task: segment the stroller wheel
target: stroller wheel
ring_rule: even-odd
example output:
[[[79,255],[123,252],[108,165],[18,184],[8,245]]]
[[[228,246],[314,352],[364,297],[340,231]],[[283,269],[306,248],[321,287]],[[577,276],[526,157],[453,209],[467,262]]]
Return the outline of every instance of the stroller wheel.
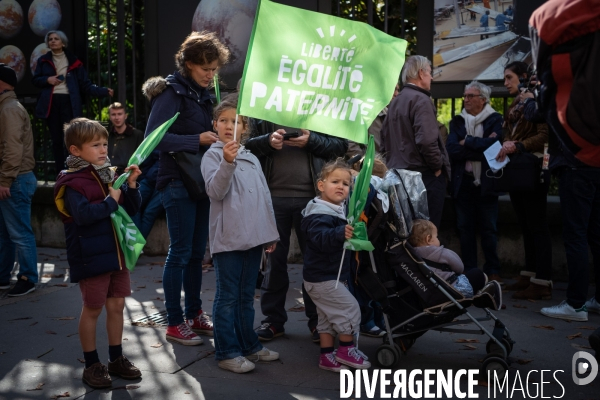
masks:
[[[381,366],[387,368],[392,367],[398,362],[400,355],[395,346],[385,344],[380,346],[377,350],[376,355],[378,361]]]
[[[481,369],[481,374],[487,378],[489,373],[490,379],[494,379],[494,374],[499,380],[503,380],[506,373],[508,369],[508,365],[506,361],[502,358],[495,354],[489,354],[484,360]]]
[[[503,355],[503,351],[497,343],[490,339],[487,343],[486,346],[486,350],[487,354],[494,354],[502,356]],[[505,347],[507,352],[507,357],[512,351],[513,347],[513,343],[505,337],[504,337],[500,340],[504,347]]]

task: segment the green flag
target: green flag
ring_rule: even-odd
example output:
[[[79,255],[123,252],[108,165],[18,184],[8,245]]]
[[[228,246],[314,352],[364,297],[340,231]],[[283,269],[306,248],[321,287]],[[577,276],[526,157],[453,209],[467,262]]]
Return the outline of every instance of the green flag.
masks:
[[[373,166],[374,154],[374,139],[372,135],[369,135],[368,144],[362,167],[359,174],[355,180],[354,189],[350,198],[349,205],[348,222],[354,229],[352,238],[344,242],[344,248],[356,251],[371,251],[375,249],[368,239],[366,226],[364,222],[359,220],[360,216],[364,209],[368,195]]]
[[[388,35],[363,23],[283,5],[266,0],[261,0],[258,7],[250,40],[238,105],[238,114],[266,120],[286,126],[313,130],[363,143],[367,143],[367,130],[378,114],[390,101],[404,61],[407,42]]]
[[[120,246],[125,258],[126,266],[129,270],[133,270],[143,248],[146,243],[145,239],[131,219],[127,212],[119,205],[118,210],[111,214],[111,218]],[[128,166],[134,164],[139,165],[148,157],[160,142],[168,129],[178,117],[179,113],[164,123],[147,136],[134,153],[128,162]],[[120,188],[130,174],[130,172],[121,175],[113,184],[113,188]]]

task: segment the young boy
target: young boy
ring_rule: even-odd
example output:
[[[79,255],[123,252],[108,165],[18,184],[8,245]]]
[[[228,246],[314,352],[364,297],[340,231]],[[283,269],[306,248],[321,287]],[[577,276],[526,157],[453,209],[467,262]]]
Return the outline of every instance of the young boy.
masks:
[[[142,373],[122,353],[122,343],[124,297],[131,295],[129,274],[110,219],[110,214],[118,209],[120,203],[130,215],[136,213],[141,203],[136,181],[141,172],[135,164],[124,171],[132,171],[126,183],[117,189],[112,187],[116,172],[111,166],[107,155],[108,133],[100,123],[83,118],[78,118],[65,125],[65,143],[70,155],[66,161],[68,169],[60,172],[54,189],[55,202],[64,223],[71,283],[78,282],[82,293],[83,307],[79,324],[79,335],[86,364],[83,373],[83,382],[94,388],[111,387],[110,373],[126,379],[138,379]],[[100,362],[96,347],[96,324],[104,306],[107,313],[107,329],[109,345],[109,359],[108,368]]]

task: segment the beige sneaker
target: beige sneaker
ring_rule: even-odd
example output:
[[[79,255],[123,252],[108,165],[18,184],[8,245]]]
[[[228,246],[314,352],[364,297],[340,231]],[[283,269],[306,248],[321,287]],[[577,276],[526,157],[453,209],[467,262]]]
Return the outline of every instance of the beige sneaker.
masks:
[[[218,362],[218,366],[223,369],[231,371],[235,373],[245,373],[251,371],[255,368],[255,364],[250,361],[242,356],[238,356],[238,357],[231,359],[222,360]]]
[[[279,359],[279,353],[268,349],[264,347],[259,351],[254,353],[246,357],[249,360],[253,362],[262,361],[273,361]]]

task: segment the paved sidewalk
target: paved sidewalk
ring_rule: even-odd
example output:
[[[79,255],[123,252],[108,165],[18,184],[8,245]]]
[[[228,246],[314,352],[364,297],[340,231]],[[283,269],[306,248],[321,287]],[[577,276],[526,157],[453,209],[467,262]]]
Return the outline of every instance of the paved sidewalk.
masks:
[[[132,295],[126,302],[123,350],[125,354],[143,371],[142,379],[134,381],[113,378],[113,390],[94,390],[81,383],[82,355],[77,333],[78,317],[81,309],[80,292],[77,285],[69,283],[65,250],[41,248],[37,252],[41,279],[35,292],[19,298],[7,298],[4,290],[0,294],[0,399],[46,399],[68,392],[70,399],[332,399],[340,397],[340,375],[318,369],[319,347],[311,342],[301,302],[301,265],[290,265],[290,286],[286,306],[289,318],[284,335],[266,346],[281,353],[281,359],[274,362],[259,362],[252,373],[238,375],[219,369],[214,359],[212,338],[204,337],[204,346],[186,347],[165,341],[165,327],[151,323],[132,324],[133,321],[165,311],[161,279],[164,257],[142,257],[132,275]],[[587,386],[575,386],[571,377],[571,360],[574,353],[580,350],[592,352],[586,338],[600,323],[600,315],[590,313],[589,321],[582,323],[561,321],[544,317],[538,312],[541,307],[556,304],[565,297],[565,284],[557,284],[554,301],[514,301],[505,293],[507,308],[495,314],[508,326],[516,343],[512,355],[513,362],[509,371],[509,385],[514,399],[540,398],[539,388],[543,380],[544,397],[561,396],[565,399],[600,399],[600,377]],[[478,369],[485,354],[485,337],[453,333],[429,332],[422,336],[402,359],[399,368],[409,372],[414,369]],[[203,309],[211,314],[215,290],[215,272],[208,268],[203,275]],[[378,368],[375,353],[382,340],[362,337],[358,343],[374,365],[373,369]],[[99,323],[97,343],[101,361],[107,362],[108,348],[103,314]],[[488,387],[483,381],[474,389],[480,398],[488,398]],[[256,325],[260,324],[260,291],[256,291]],[[460,380],[461,391],[467,389],[467,380]],[[462,339],[474,339],[480,342],[464,343]],[[474,315],[483,316],[479,310],[472,308]],[[540,370],[551,370],[541,378]],[[360,398],[368,398],[363,387]],[[374,397],[382,398],[378,388]],[[497,394],[497,398],[507,398],[506,394]],[[516,376],[521,377],[523,392]]]

